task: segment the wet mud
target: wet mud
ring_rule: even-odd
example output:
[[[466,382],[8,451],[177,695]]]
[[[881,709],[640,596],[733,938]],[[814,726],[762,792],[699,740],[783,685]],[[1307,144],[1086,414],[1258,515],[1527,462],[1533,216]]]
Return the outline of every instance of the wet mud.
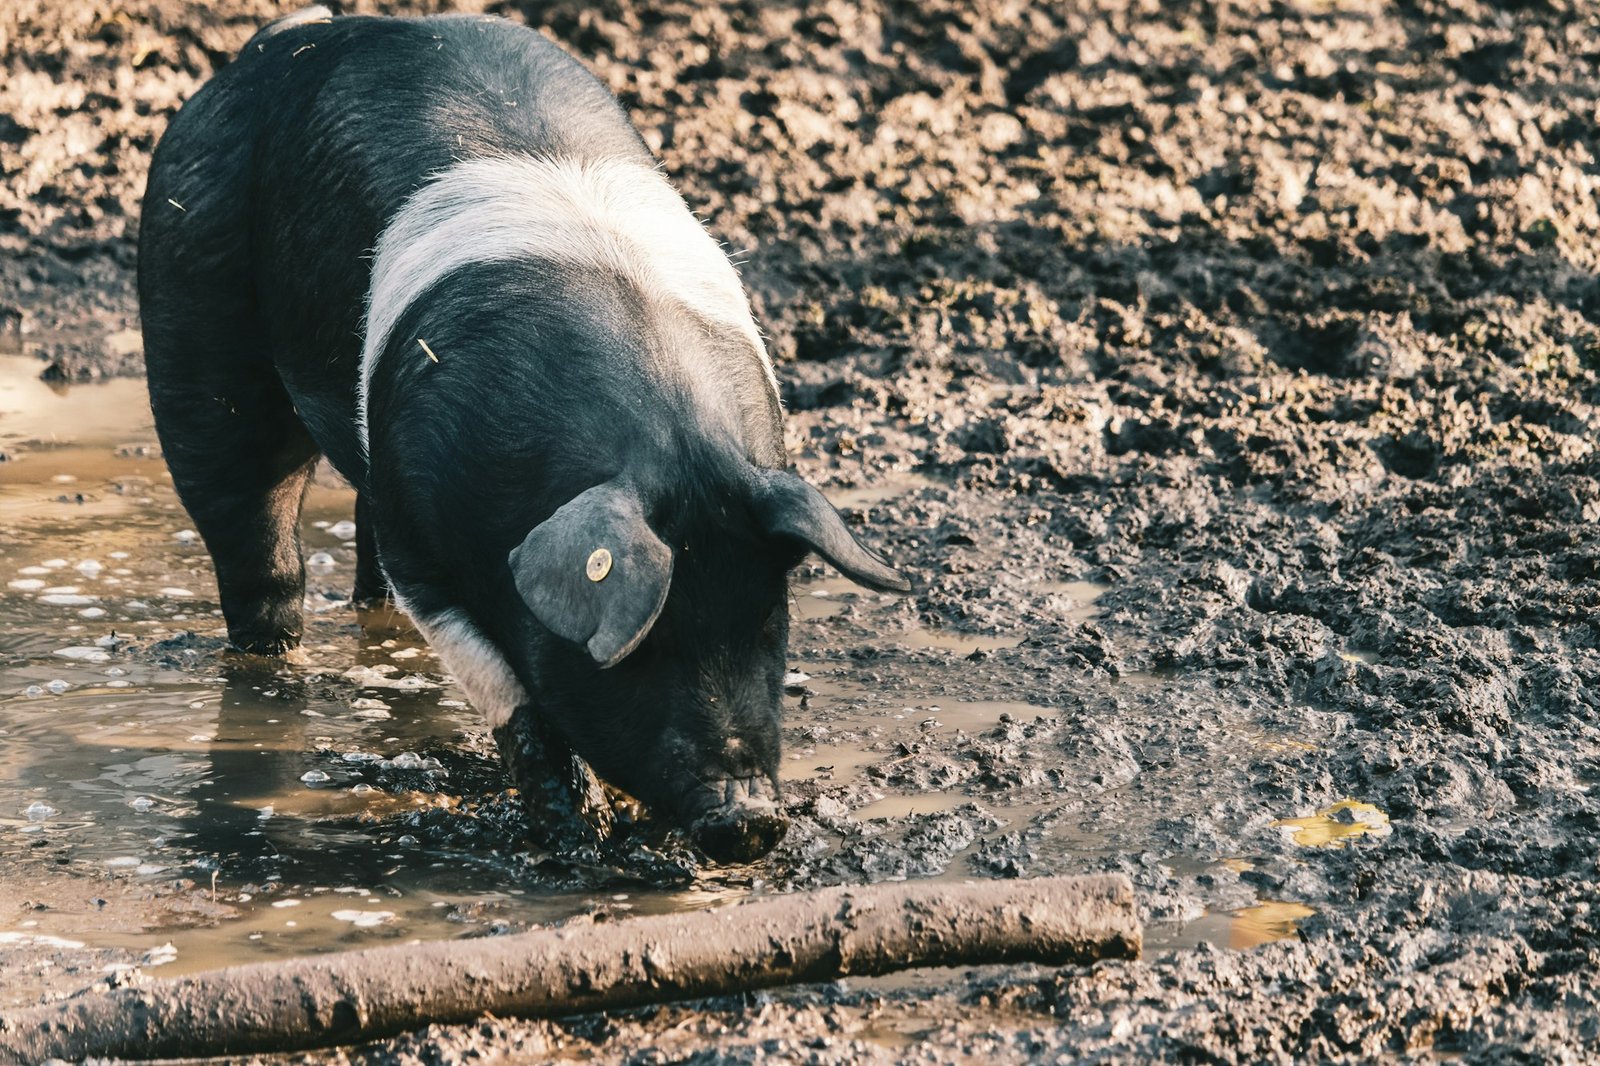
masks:
[[[992,878],[1116,869],[1134,878],[1147,926],[1145,960],[1080,968],[927,973],[565,1021],[444,1027],[340,1054],[359,1063],[555,1058],[618,1062],[1587,1060],[1600,1037],[1595,967],[1600,758],[1595,370],[1600,358],[1595,135],[1600,30],[1582,4],[1481,2],[748,4],[486,4],[474,8],[530,21],[573,50],[617,91],[687,198],[735,250],[780,367],[795,461],[919,583],[915,596],[882,600],[811,564],[797,575],[784,778],[794,829],[770,861],[668,884],[627,884],[526,851],[486,734],[403,623],[354,612],[341,490],[322,485],[310,511],[311,635],[302,663],[250,662],[224,652],[208,570],[139,425],[131,272],[137,198],[149,149],[169,114],[274,6],[146,2],[0,6],[0,345],[15,353],[6,383],[59,390],[19,415],[0,404],[0,579],[4,685],[0,826],[8,902],[0,920],[8,1003],[69,993],[137,964],[154,972],[399,938],[482,935],[584,912],[693,906],[764,892],[893,878]]]

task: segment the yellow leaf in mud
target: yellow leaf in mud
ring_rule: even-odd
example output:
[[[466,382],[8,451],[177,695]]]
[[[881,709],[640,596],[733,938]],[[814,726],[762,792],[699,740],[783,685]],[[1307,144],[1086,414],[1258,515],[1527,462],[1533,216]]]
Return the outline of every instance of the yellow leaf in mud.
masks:
[[[1295,843],[1303,846],[1341,848],[1352,838],[1366,835],[1385,836],[1392,832],[1388,816],[1374,805],[1347,798],[1311,816],[1299,818],[1281,819],[1274,822],[1274,826],[1289,830]]]

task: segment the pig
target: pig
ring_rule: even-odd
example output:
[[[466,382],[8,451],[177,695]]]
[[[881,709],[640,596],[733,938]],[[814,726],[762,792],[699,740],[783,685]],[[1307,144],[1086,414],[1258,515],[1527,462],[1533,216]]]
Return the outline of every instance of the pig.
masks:
[[[393,596],[493,730],[518,784],[558,777],[573,752],[602,779],[685,831],[712,861],[745,862],[769,852],[785,833],[777,775],[790,572],[811,552],[868,589],[907,592],[907,579],[857,539],[820,492],[795,474],[785,454],[778,381],[735,267],[672,186],[615,98],[581,64],[538,33],[499,18],[338,18],[314,7],[267,25],[174,116],[153,155],[140,226],[138,281],[151,405],[173,483],[211,555],[230,642],[244,652],[280,656],[301,641],[304,581],[298,513],[314,467],[323,456],[356,488],[356,599]],[[544,820],[585,806],[546,793]]]

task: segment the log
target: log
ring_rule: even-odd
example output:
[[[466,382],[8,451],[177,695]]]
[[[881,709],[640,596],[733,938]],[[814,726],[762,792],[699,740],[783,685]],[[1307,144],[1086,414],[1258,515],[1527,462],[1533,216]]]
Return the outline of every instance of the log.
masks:
[[[1138,956],[1143,939],[1131,885],[1121,874],[955,884],[911,883],[844,888],[764,898],[707,911],[565,925],[508,936],[389,947],[239,967],[82,994],[58,1003],[10,1011],[0,1018],[0,1060],[36,1063],[49,1059],[202,1057],[303,1050],[381,1038],[435,1023],[462,1023],[484,1015],[537,1018],[622,1008],[922,967],[1031,962],[1057,965]]]

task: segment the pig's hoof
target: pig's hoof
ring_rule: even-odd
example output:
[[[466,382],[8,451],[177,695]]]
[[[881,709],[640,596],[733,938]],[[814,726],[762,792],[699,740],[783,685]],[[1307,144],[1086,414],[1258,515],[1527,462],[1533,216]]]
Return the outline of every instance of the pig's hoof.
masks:
[[[788,828],[787,819],[774,807],[713,812],[696,821],[690,830],[690,835],[697,847],[712,861],[721,864],[748,863],[766,855],[781,842]]]

